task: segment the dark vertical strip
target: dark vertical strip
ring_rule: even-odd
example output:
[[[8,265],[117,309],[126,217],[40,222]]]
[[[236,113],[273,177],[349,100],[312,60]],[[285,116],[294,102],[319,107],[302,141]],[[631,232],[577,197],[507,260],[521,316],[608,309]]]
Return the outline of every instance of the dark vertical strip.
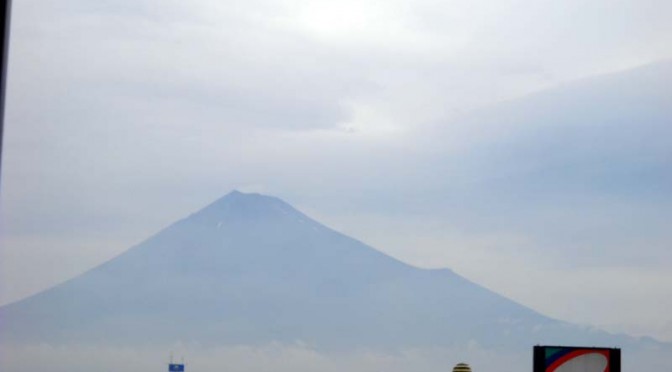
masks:
[[[610,352],[610,371],[608,372],[621,372],[621,350],[619,349],[611,349]]]
[[[534,346],[533,351],[533,372],[545,372],[545,348],[542,346]]]
[[[1,4],[0,17],[2,24],[0,28],[2,44],[1,58],[2,68],[0,87],[0,180],[2,173],[2,160],[4,137],[5,109],[7,77],[7,71],[9,47],[10,24],[11,16],[11,0],[0,0]]]

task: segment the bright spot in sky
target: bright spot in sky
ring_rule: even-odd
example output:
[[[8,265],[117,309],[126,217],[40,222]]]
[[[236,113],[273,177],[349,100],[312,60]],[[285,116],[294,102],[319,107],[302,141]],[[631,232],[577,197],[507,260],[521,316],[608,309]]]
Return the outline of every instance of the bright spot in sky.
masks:
[[[318,1],[301,3],[291,6],[281,23],[293,29],[297,29],[307,36],[325,42],[339,44],[361,44],[394,47],[405,46],[421,47],[429,42],[428,35],[419,33],[413,26],[408,13],[399,3],[394,6],[381,2],[344,0],[335,2],[328,1],[324,2]]]

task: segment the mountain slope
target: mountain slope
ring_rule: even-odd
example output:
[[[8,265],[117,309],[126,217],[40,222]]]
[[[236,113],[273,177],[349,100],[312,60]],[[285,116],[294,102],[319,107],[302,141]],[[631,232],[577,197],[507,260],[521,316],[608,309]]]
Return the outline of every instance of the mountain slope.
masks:
[[[449,270],[428,270],[412,267],[317,223],[277,198],[233,192],[200,211],[176,223],[118,257],[74,279],[29,298],[0,309],[0,325],[5,340],[13,342],[79,342],[137,344],[183,341],[210,344],[254,344],[301,341],[313,346],[328,348],[428,346],[463,344],[471,340],[487,346],[510,346],[569,342],[621,344],[634,342],[628,338],[593,332],[552,320],[470,282]]]

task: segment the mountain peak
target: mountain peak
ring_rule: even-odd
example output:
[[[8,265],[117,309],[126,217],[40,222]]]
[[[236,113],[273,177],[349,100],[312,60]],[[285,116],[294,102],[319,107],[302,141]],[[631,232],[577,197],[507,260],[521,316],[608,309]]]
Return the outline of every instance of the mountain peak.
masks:
[[[234,205],[257,204],[257,205],[264,204],[269,205],[282,203],[288,206],[288,204],[278,198],[275,197],[252,192],[249,193],[236,190],[232,190],[232,191],[210,204],[207,208],[211,206],[220,205],[224,204],[229,205],[236,204]]]
[[[278,198],[258,193],[245,193],[237,190],[233,190],[209,205],[192,215],[198,219],[207,221],[214,220],[218,221],[230,218],[241,219],[256,219],[260,220],[291,216],[299,216],[306,218],[303,214],[284,201]]]
[[[264,197],[266,196],[259,193],[251,192],[242,192],[238,190],[234,189],[227,194],[220,198],[219,200],[226,199],[239,198],[260,197]]]

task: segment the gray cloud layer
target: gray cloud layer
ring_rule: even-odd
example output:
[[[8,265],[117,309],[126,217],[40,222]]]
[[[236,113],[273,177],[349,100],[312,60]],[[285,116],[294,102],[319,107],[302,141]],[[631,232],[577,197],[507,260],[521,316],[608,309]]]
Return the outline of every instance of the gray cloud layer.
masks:
[[[71,276],[113,255],[234,188],[277,194],[330,224],[410,262],[427,266],[447,266],[553,316],[672,339],[669,294],[669,195],[670,135],[669,62],[569,85],[520,100],[514,99],[575,80],[672,58],[669,1],[579,1],[561,2],[411,1],[271,2],[171,1],[95,2],[70,0],[56,3],[26,2],[15,4],[2,192],[2,302],[10,301]],[[546,281],[558,299],[537,295],[539,288],[524,283]],[[571,311],[559,305],[574,299],[584,304]],[[611,292],[611,283],[618,283],[628,290]]]

